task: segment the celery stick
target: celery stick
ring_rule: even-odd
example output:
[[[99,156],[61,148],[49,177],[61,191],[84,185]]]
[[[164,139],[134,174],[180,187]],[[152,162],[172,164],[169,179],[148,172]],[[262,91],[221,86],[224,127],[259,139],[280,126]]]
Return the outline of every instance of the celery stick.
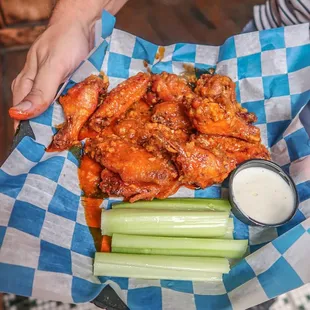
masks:
[[[240,258],[246,253],[248,242],[247,240],[232,240],[214,239],[167,237],[143,236],[133,235],[113,234],[112,241],[112,252],[122,253],[168,255],[201,256],[217,257],[236,258]]]
[[[227,212],[211,212],[189,211],[143,210],[133,209],[113,209],[111,210],[103,210],[101,222],[102,234],[111,236],[112,234],[117,233],[139,235],[170,236],[197,237],[220,237],[225,236],[229,213]]]
[[[223,273],[228,273],[230,269],[228,260],[222,258],[188,257],[176,256],[172,257],[168,256],[152,255],[120,254],[112,253],[96,253],[94,265],[94,275],[98,276],[102,275],[107,276],[132,277],[140,278],[163,279],[196,280],[208,281],[213,280],[219,280],[219,275]]]
[[[139,278],[144,279],[153,279],[176,280],[203,281],[206,282],[222,282],[222,273],[214,273],[202,271],[191,271],[185,270],[181,271],[172,269],[173,270],[158,270],[153,268],[141,267],[135,267],[118,265],[103,263],[99,263],[95,261],[94,270],[94,275],[97,276],[123,277]]]
[[[228,273],[230,269],[228,260],[224,258],[202,257],[188,257],[176,256],[172,257],[161,255],[156,256],[152,255],[145,255],[125,254],[111,253],[97,252],[95,258],[100,262],[118,265],[125,265],[133,267],[147,267],[161,269],[189,270],[203,271],[221,273]]]
[[[234,258],[240,258],[244,256],[242,255],[234,253],[236,252],[230,251],[226,251],[224,252],[208,250],[209,251],[194,249],[189,250],[187,249],[163,249],[143,248],[145,249],[139,248],[121,248],[116,247],[112,248],[112,253],[140,254],[158,255],[179,256],[184,256],[207,257],[222,257],[231,259]]]
[[[221,238],[226,239],[234,239],[233,237],[234,225],[233,218],[229,218],[228,221],[228,226],[227,224],[225,235]]]
[[[184,210],[207,211],[230,211],[231,207],[228,200],[220,199],[191,198],[172,198],[163,200],[143,201],[138,201],[134,203],[124,202],[111,204],[113,209],[120,209],[124,208],[129,209],[153,209],[176,210]]]

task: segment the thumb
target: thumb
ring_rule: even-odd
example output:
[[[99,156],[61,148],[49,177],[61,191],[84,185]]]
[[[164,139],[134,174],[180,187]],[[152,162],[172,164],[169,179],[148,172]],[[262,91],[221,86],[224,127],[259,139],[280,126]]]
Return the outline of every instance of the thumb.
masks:
[[[56,94],[58,88],[61,83],[64,79],[64,74],[54,68],[50,68],[50,66],[44,65],[38,70],[38,72],[36,76],[31,90],[21,102],[9,110],[10,117],[17,120],[24,120],[33,118],[39,115],[45,111],[49,106],[53,100]]]

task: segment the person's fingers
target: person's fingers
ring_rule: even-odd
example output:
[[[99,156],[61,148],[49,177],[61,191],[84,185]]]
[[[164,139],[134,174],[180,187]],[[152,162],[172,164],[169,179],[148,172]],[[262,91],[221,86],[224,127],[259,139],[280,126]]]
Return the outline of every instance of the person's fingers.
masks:
[[[13,97],[13,106],[15,106],[20,103],[23,99],[30,91],[33,85],[33,82],[37,72],[37,65],[36,61],[33,56],[33,54],[30,50],[27,56],[27,59],[24,67],[20,73],[18,75],[13,82],[11,86]]]
[[[29,93],[32,88],[33,84],[33,79],[35,78],[36,72],[36,65],[32,65],[27,61],[23,69],[19,74],[13,81],[11,87],[12,94],[13,100],[12,105],[14,106],[18,105],[25,96]],[[14,127],[15,132],[19,124],[19,120],[14,120],[13,127],[14,125]]]
[[[18,105],[23,99],[31,90],[33,86],[33,80],[35,76],[35,74],[31,75],[33,76],[28,75],[28,73],[24,74],[25,73],[21,72],[12,83],[13,105],[14,106]]]
[[[37,116],[44,112],[48,107],[53,100],[57,91],[58,87],[61,83],[64,78],[64,75],[59,68],[51,68],[50,65],[45,64],[39,69],[35,78],[31,89],[28,94],[25,95],[16,106],[12,107],[9,111],[11,117],[17,120],[23,120],[32,118]],[[17,81],[16,83],[14,87],[17,87]]]

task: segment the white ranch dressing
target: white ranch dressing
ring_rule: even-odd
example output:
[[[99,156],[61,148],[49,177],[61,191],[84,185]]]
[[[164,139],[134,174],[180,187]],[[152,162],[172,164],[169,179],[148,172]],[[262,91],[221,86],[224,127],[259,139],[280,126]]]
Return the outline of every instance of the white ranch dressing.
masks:
[[[268,169],[259,167],[249,167],[237,173],[234,178],[232,184],[235,201],[240,209],[251,218],[261,223],[268,224],[275,224],[283,222],[292,215],[294,208],[294,195],[290,187],[282,177],[276,173]]]

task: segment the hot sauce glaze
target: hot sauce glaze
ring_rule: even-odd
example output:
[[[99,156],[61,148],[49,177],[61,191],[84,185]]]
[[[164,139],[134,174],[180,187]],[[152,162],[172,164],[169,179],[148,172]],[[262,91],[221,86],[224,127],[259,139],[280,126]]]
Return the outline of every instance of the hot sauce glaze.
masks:
[[[81,130],[79,134],[79,139],[80,141],[86,138],[96,138],[97,134],[98,134],[97,132],[90,129],[88,127],[84,126]]]
[[[84,193],[86,197],[92,197],[97,196],[100,191],[99,186],[98,188],[100,181],[100,175],[103,169],[100,164],[99,164],[86,155],[84,155],[81,159],[79,171],[78,171],[80,186]]]
[[[82,204],[84,208],[86,221],[88,226],[94,228],[100,228],[101,220],[101,210],[100,206],[102,203],[103,199],[92,198],[88,197],[82,197]]]
[[[87,156],[85,154],[81,159],[80,166],[78,171],[78,175],[81,189],[83,190],[85,196],[82,199],[82,204],[84,208],[86,221],[94,240],[97,252],[101,250],[102,239],[100,226],[101,222],[101,210],[100,206],[102,203],[104,198],[102,193],[99,188],[100,179],[100,175],[103,168],[96,162]]]

